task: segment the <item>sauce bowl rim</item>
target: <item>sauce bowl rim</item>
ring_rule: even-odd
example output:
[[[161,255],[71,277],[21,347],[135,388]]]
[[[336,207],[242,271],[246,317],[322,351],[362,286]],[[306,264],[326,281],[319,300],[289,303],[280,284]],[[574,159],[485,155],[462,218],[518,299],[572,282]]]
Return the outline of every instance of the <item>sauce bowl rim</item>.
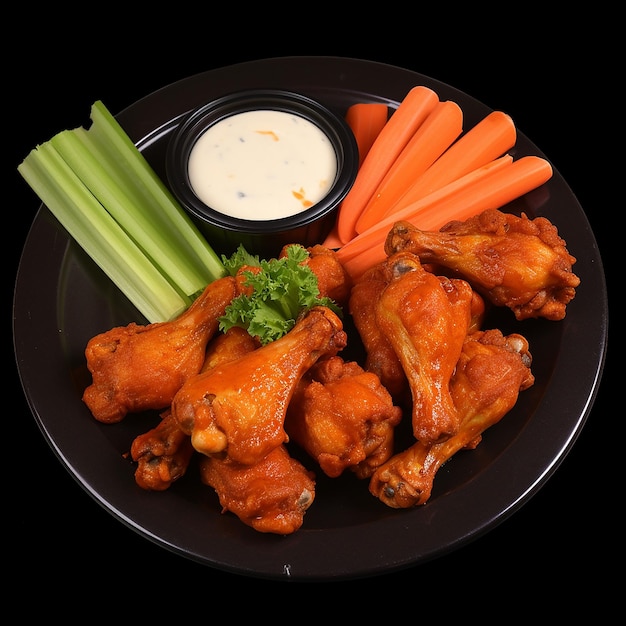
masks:
[[[166,153],[166,175],[171,191],[193,218],[225,230],[261,234],[291,230],[314,222],[336,209],[352,187],[358,170],[359,163],[357,142],[349,125],[344,119],[320,102],[298,92],[281,89],[252,89],[232,92],[198,106],[185,114],[169,140]],[[253,110],[275,110],[295,114],[315,124],[328,138],[334,150],[337,163],[335,178],[327,194],[310,207],[296,214],[280,218],[253,220],[227,215],[207,205],[194,192],[190,182],[187,166],[191,150],[200,136],[213,125],[230,116]]]

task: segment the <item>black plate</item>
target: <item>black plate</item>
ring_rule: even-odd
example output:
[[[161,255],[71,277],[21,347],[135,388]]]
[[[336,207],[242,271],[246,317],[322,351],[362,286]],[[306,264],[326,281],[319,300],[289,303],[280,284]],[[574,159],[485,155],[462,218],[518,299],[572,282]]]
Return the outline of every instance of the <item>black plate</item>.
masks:
[[[112,515],[158,545],[190,559],[228,572],[277,580],[340,580],[394,571],[449,553],[488,532],[516,511],[542,487],[568,453],[582,429],[595,398],[604,363],[607,338],[608,310],[604,273],[595,238],[581,206],[557,170],[551,181],[510,208],[551,218],[577,261],[574,267],[582,282],[563,322],[532,320],[517,323],[504,313],[492,321],[508,333],[514,329],[530,339],[536,385],[521,394],[516,406],[501,422],[487,431],[478,449],[458,454],[439,471],[431,499],[424,507],[398,511],[389,509],[368,493],[366,484],[348,475],[331,481],[318,472],[317,497],[300,530],[287,538],[257,533],[230,515],[221,515],[215,494],[201,484],[193,469],[165,493],[147,493],[134,484],[134,466],[124,458],[133,438],[154,424],[154,415],[130,416],[118,425],[96,423],[80,399],[89,378],[82,351],[93,334],[142,318],[83,252],[75,245],[44,206],[39,210],[23,249],[14,296],[14,344],[18,368],[30,408],[48,443],[82,487]],[[326,57],[293,57],[243,63],[189,77],[145,97],[120,113],[118,120],[163,177],[165,145],[182,114],[206,100],[241,88],[286,88],[309,95],[342,113],[353,101],[380,101],[395,106],[412,86],[421,83],[434,89],[441,99],[452,99],[463,107],[466,130],[490,112],[485,105],[446,84],[406,69],[360,60]],[[512,156],[531,154],[547,157],[521,133]]]

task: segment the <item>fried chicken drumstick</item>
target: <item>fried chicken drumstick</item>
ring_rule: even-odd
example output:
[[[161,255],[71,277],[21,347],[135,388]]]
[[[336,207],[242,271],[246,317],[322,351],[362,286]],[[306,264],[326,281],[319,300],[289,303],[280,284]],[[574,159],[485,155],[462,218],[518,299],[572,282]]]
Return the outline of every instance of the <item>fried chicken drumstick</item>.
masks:
[[[161,414],[161,420],[156,427],[135,438],[131,445],[131,458],[138,463],[135,473],[135,481],[143,489],[155,491],[164,491],[185,474],[194,451],[190,439],[180,428],[171,411],[168,409]]]
[[[119,422],[129,413],[151,410],[163,410],[169,406],[175,394],[186,380],[200,371],[204,361],[207,344],[218,328],[219,318],[237,293],[236,280],[230,276],[211,282],[189,308],[173,321],[140,325],[132,323],[124,327],[115,327],[90,339],[85,350],[87,366],[92,375],[92,383],[83,392],[83,400],[97,420],[106,423]]]
[[[376,316],[379,297],[396,275],[417,265],[420,259],[408,251],[393,255],[376,264],[362,274],[353,285],[348,303],[349,310],[366,352],[365,369],[378,375],[381,381],[397,402],[405,402],[408,385],[408,381],[401,362],[392,344],[383,331]],[[472,291],[470,330],[479,330],[485,313],[485,302],[477,292]],[[404,269],[399,260],[407,259]]]
[[[393,278],[379,296],[375,310],[375,319],[381,331],[398,356],[407,378],[412,399],[412,425],[415,438],[427,444],[437,443],[455,434],[460,424],[460,417],[449,392],[449,384],[471,323],[474,298],[472,289],[466,281],[436,276],[423,268],[417,256],[407,252],[394,255],[388,260],[393,268]]]
[[[199,465],[200,477],[203,483],[215,489],[224,511],[231,511],[246,524],[261,532],[289,534],[300,528],[306,511],[311,505],[315,496],[314,474],[290,456],[285,446],[280,445],[252,466],[237,463],[224,454],[209,457],[202,455]],[[138,463],[134,478],[138,485],[146,490],[163,491],[184,475],[194,452],[190,436],[184,432],[168,408],[157,426],[146,433],[136,437],[131,446],[131,457]],[[259,342],[240,327],[233,327],[224,333],[216,335],[209,344],[202,372],[207,372],[223,364],[234,361],[259,348]]]
[[[568,251],[556,228],[547,218],[539,217],[531,220],[524,214],[520,217],[494,209],[484,212],[463,222],[455,221],[449,223],[439,231],[422,231],[406,221],[397,222],[386,237],[385,250],[388,255],[404,250],[414,252],[423,263],[432,263],[452,271],[469,282],[475,289],[495,305],[510,307],[518,320],[541,317],[551,320],[564,319],[567,304],[573,299],[580,280],[571,269],[576,260]]]
[[[397,354],[378,324],[376,317],[376,306],[381,294],[387,286],[393,277],[394,263],[386,259],[367,270],[355,283],[352,288],[348,303],[349,310],[366,352],[365,369],[377,375],[394,399],[401,399],[408,388],[408,381]]]
[[[431,445],[418,441],[408,448],[392,457],[375,471],[370,480],[369,491],[391,508],[407,508],[423,504],[430,498],[436,473],[443,464],[461,449],[473,449],[478,445],[485,430],[499,421],[516,403],[519,392],[532,386],[534,379],[530,369],[532,359],[526,338],[518,334],[503,336],[500,330],[477,331],[467,336],[454,374],[450,382],[450,392],[456,408],[463,418],[458,432],[444,442]]]
[[[161,416],[161,421],[152,429],[136,437],[131,444],[131,457],[137,464],[135,475],[136,483],[145,490],[163,491],[185,474],[194,451],[189,435],[183,432],[169,408]],[[218,334],[209,342],[202,371],[206,371],[222,363],[234,360],[259,347],[258,342],[240,327],[234,327],[222,334]]]
[[[284,424],[288,404],[301,377],[321,357],[335,355],[346,346],[347,337],[340,319],[329,307],[317,306],[307,311],[287,334],[236,360],[210,369],[188,379],[174,396],[171,409],[182,430],[191,436],[194,449],[208,456],[224,452],[235,462],[251,465],[259,461],[274,448],[288,440]]]

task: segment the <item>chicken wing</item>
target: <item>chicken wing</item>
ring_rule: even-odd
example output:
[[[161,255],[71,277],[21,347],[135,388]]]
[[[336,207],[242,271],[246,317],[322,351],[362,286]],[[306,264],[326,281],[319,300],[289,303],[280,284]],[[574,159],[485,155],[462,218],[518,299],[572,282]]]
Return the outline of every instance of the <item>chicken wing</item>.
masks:
[[[224,332],[216,334],[211,340],[208,346],[201,372],[206,372],[218,366],[235,360],[261,347],[258,339],[252,336],[243,327],[233,326]]]
[[[381,261],[362,274],[352,287],[348,304],[349,310],[366,352],[365,369],[378,375],[382,383],[388,390],[396,402],[404,403],[408,387],[408,381],[398,355],[380,327],[375,312],[378,300],[382,292],[392,279],[394,274],[402,265],[398,262],[403,257],[407,259],[407,267],[414,265],[417,260],[412,253],[398,253]],[[485,302],[477,292],[473,291],[471,306],[471,320],[468,332],[480,329],[485,313]]]
[[[479,292],[494,304],[510,308],[518,320],[541,317],[551,320],[564,319],[567,304],[573,299],[580,280],[571,269],[576,260],[568,251],[556,228],[547,218],[539,217],[531,220],[524,214],[520,217],[493,209],[484,212],[463,222],[455,221],[449,223],[438,232],[420,230],[405,221],[396,223],[387,236],[384,249],[389,255],[404,250],[412,251],[425,263],[433,263],[448,269],[469,282]]]
[[[98,421],[109,423],[119,422],[130,412],[165,409],[169,406],[175,394],[186,380],[199,372],[204,361],[207,343],[218,329],[218,320],[236,294],[236,280],[230,276],[212,282],[187,310],[173,321],[154,323],[145,326],[132,323],[124,327],[117,327],[95,336],[88,342],[85,352],[88,368],[92,375],[92,383],[83,392],[83,400]]]
[[[229,511],[236,515],[242,522],[260,532],[287,535],[293,533],[302,526],[306,512],[315,499],[315,487],[314,474],[308,470],[298,461],[290,456],[285,446],[281,444],[269,451],[267,455],[252,465],[245,465],[232,460],[229,456],[203,457],[200,462],[200,473],[202,482],[215,489],[224,512]]]
[[[474,298],[472,289],[466,281],[436,276],[424,269],[415,255],[402,253],[390,257],[389,262],[395,266],[393,278],[379,296],[375,311],[377,324],[397,355],[407,377],[412,400],[412,424],[414,437],[426,444],[436,443],[454,435],[460,424],[460,417],[450,395],[449,384],[472,320]]]
[[[135,481],[143,489],[155,491],[164,491],[185,474],[194,451],[189,436],[183,432],[168,408],[161,416],[161,421],[152,429],[136,437],[131,444],[131,458],[138,463],[135,473]]]
[[[224,452],[235,462],[251,465],[257,462],[275,447],[287,441],[284,423],[288,404],[301,377],[319,358],[336,354],[346,346],[347,337],[340,319],[329,307],[317,306],[307,311],[287,334],[236,360],[216,367],[188,379],[176,394],[172,402],[172,411],[183,431],[191,436],[194,449],[208,456]]]
[[[183,432],[169,408],[162,415],[161,421],[152,429],[136,437],[131,444],[131,457],[137,464],[135,479],[138,485],[147,490],[163,491],[185,474],[194,451],[189,435]],[[258,342],[240,327],[233,327],[224,333],[217,334],[209,343],[204,363],[201,371],[206,371],[222,363],[234,360],[259,347]]]
[[[335,251],[322,245],[316,245],[308,248],[309,256],[308,264],[311,269],[318,279],[318,284],[321,297],[329,297],[341,307],[346,307],[352,285],[351,278],[341,263]]]
[[[431,445],[418,441],[405,450],[398,453],[376,470],[370,480],[369,491],[391,508],[407,508],[423,504],[430,498],[436,473],[443,464],[461,449],[474,449],[480,442],[484,431],[499,421],[515,405],[519,392],[531,387],[535,380],[530,368],[532,359],[526,338],[518,334],[503,336],[499,330],[476,331],[467,336],[454,374],[450,382],[450,390],[455,406],[463,418],[458,432],[445,441]]]
[[[400,361],[394,349],[382,331],[376,319],[376,306],[381,294],[392,279],[395,263],[386,258],[372,267],[359,277],[352,288],[348,303],[349,312],[365,349],[365,369],[376,374],[395,400],[400,402],[408,388],[408,382]]]
[[[299,444],[319,465],[328,477],[337,477],[347,469],[354,472],[358,478],[366,478],[393,453],[394,429],[402,417],[402,410],[393,404],[391,396],[376,374],[366,371],[355,361],[346,362],[339,355],[318,361],[303,377],[289,405],[285,425],[290,440]]]

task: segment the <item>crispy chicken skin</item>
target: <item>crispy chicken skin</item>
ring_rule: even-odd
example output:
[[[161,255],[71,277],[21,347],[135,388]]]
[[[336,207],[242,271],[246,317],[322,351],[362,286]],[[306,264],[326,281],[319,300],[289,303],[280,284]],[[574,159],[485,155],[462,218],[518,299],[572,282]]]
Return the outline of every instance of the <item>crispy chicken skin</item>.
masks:
[[[131,444],[131,457],[137,464],[135,475],[136,484],[147,490],[163,491],[185,474],[194,451],[189,435],[183,432],[169,408],[161,416],[161,420],[156,427],[136,437]],[[223,363],[234,360],[259,347],[259,343],[240,327],[233,327],[224,333],[216,334],[209,343],[201,372]]]
[[[92,375],[92,383],[83,392],[83,400],[98,421],[109,423],[120,422],[128,413],[167,408],[174,396],[185,380],[199,372],[204,361],[206,346],[218,328],[218,320],[236,294],[236,281],[231,277],[226,277],[212,282],[187,310],[173,321],[140,325],[132,323],[124,327],[115,327],[90,339],[85,350],[87,366]]]
[[[188,379],[175,395],[171,405],[172,411],[183,431],[191,436],[194,449],[208,456],[224,452],[235,462],[251,465],[257,462],[275,447],[288,440],[284,424],[288,404],[301,377],[319,358],[336,354],[346,346],[347,337],[340,319],[329,307],[317,306],[307,311],[286,335],[236,360],[210,369]]]
[[[297,460],[290,456],[285,446],[281,444],[273,449],[259,461],[251,465],[245,465],[238,463],[227,456],[203,457],[200,462],[200,473],[202,482],[216,490],[223,512],[229,511],[234,514],[245,524],[260,532],[287,535],[293,533],[302,526],[305,513],[315,499],[315,487],[314,474],[308,470]]]
[[[436,473],[443,464],[461,449],[474,449],[480,442],[484,431],[499,421],[514,406],[520,392],[533,385],[534,377],[530,369],[532,360],[526,339],[518,334],[503,336],[500,330],[476,331],[466,337],[456,370],[450,382],[451,394],[456,407],[462,416],[462,422],[458,432],[444,442],[429,445],[418,441],[405,450],[398,453],[376,470],[370,480],[369,491],[388,506],[394,508],[408,508],[423,504],[430,498]]]
[[[366,371],[355,361],[346,362],[339,355],[318,361],[303,377],[289,405],[285,425],[290,441],[296,442],[317,462],[324,473],[330,477],[337,477],[347,470],[353,471],[359,478],[366,478],[393,453],[394,429],[401,419],[403,410],[394,405],[389,393],[382,385],[377,375]]]
[[[390,255],[406,249],[418,255],[423,263],[433,263],[452,271],[469,282],[474,288],[495,305],[510,307],[518,320],[541,317],[551,320],[562,320],[565,316],[567,304],[573,299],[580,280],[571,270],[576,259],[570,255],[563,240],[558,234],[557,229],[547,218],[539,217],[531,220],[524,213],[520,217],[493,209],[484,212],[463,222],[457,221],[450,222],[439,231],[422,231],[406,221],[397,222],[390,231],[385,242],[385,252]]]
[[[460,424],[460,417],[452,401],[449,390],[449,383],[462,349],[463,343],[472,322],[473,304],[473,290],[466,281],[435,276],[424,269],[414,254],[399,253],[388,260],[394,267],[393,278],[380,295],[376,305],[375,318],[381,331],[398,356],[407,377],[412,400],[412,424],[414,437],[426,444],[436,443],[454,435]]]

